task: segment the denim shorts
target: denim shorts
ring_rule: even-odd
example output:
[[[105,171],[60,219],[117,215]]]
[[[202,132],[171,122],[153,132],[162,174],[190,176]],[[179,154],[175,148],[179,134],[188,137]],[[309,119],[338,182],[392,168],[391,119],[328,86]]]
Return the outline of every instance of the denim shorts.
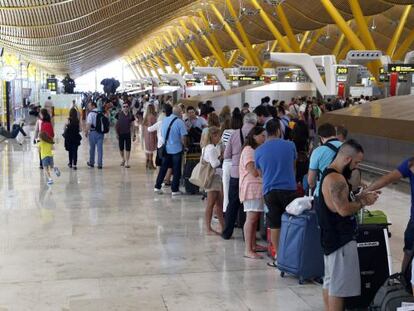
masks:
[[[407,251],[413,250],[414,242],[414,219],[410,218],[410,219],[407,225],[406,229],[404,233],[404,250],[409,250]]]
[[[42,166],[46,168],[47,167],[53,167],[54,165],[53,157],[49,156],[42,159]]]

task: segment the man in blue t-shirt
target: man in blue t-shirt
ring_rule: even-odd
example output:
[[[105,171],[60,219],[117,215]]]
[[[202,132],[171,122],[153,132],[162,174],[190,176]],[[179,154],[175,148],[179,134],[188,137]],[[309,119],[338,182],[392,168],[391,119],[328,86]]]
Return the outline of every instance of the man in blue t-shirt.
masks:
[[[163,182],[169,168],[172,167],[173,180],[171,186],[172,196],[180,195],[179,186],[181,175],[182,153],[184,148],[187,131],[184,121],[182,119],[182,109],[178,106],[173,107],[173,113],[168,117],[164,118],[161,127],[161,133],[165,142],[166,152],[166,156],[162,160],[162,164],[157,179],[154,190],[157,193],[162,193],[161,188]],[[167,131],[171,124],[171,128],[167,140]]]
[[[316,198],[319,194],[320,181],[323,173],[327,167],[331,164],[335,157],[339,148],[343,143],[337,139],[335,127],[331,123],[326,123],[319,126],[318,131],[318,135],[320,138],[322,145],[316,148],[311,154],[308,175],[308,180],[309,188],[311,189],[315,188],[314,195]]]
[[[271,230],[271,241],[276,250],[278,249],[281,221],[282,214],[285,212],[286,207],[291,201],[297,197],[296,191],[297,187],[295,177],[295,171],[296,149],[293,142],[284,140],[280,138],[281,131],[280,128],[280,122],[277,120],[269,120],[266,125],[266,129],[268,136],[267,141],[255,150],[255,163],[258,170],[260,170],[263,181],[263,193],[265,202],[269,210],[267,214],[268,223]]]
[[[410,218],[406,229],[404,235],[404,255],[402,263],[402,270],[403,274],[407,269],[409,265],[414,254],[414,187],[414,157],[406,159],[398,166],[398,168],[387,174],[383,176],[369,186],[366,190],[373,191],[383,188],[388,185],[398,181],[402,178],[409,178],[410,182],[411,190],[411,205]]]

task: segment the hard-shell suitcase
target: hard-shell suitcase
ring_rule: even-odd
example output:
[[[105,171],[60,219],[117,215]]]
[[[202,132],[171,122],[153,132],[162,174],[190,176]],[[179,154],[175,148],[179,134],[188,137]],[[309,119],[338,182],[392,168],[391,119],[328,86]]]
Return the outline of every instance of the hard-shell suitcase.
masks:
[[[196,153],[194,154],[186,154],[185,156],[184,173],[183,171],[184,184],[185,190],[187,194],[199,194],[200,192],[199,187],[191,183],[189,180],[191,176],[193,170],[195,166],[199,163],[201,155],[202,154]]]
[[[400,273],[398,273],[390,276],[381,287],[376,294],[374,299],[370,307],[370,311],[393,311],[402,305],[402,302],[414,302],[414,298],[411,294],[407,292],[406,287],[404,275]]]
[[[281,273],[282,278],[285,273],[291,274],[297,276],[300,284],[309,279],[320,279],[324,274],[324,263],[323,252],[320,239],[320,230],[317,221],[316,211],[310,210],[298,216],[292,216],[285,212],[282,216],[282,222],[279,245],[277,256],[277,266]]]
[[[389,276],[392,270],[390,253],[389,249],[388,226],[387,224],[363,224],[358,226],[357,242],[361,279],[361,295],[359,296],[346,298],[345,302],[347,309],[368,308],[378,290],[384,283]]]

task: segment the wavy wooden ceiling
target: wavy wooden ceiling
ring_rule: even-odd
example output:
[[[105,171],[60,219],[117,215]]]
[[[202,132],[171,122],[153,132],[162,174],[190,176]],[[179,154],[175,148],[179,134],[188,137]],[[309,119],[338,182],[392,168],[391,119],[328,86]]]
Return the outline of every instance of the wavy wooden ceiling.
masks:
[[[194,1],[190,0],[148,0],[144,1],[132,0],[0,0],[0,45],[55,73],[69,73],[76,76],[125,54],[133,52],[139,53],[147,42],[172,27],[181,27],[177,20],[184,18],[187,26],[196,36],[194,40],[204,57],[211,54],[204,42],[200,39],[195,28],[185,17],[192,16],[202,25],[196,11],[202,9],[213,25],[219,23],[207,4],[214,3],[224,15],[228,14],[223,0]],[[403,4],[413,4],[414,0],[359,0],[365,16],[375,15],[377,27],[373,34],[374,39],[379,48],[385,49],[392,35],[404,8]],[[287,0],[283,2],[284,10],[295,33],[301,33],[308,30],[314,30],[333,23],[329,15],[318,0]],[[242,16],[241,20],[252,43],[256,44],[275,39],[259,16]],[[331,35],[329,40],[319,41],[311,51],[313,53],[326,53],[331,51],[340,33],[335,26],[330,26]],[[237,48],[224,30],[217,30],[216,35],[220,44],[225,52]],[[331,0],[346,20],[353,19],[347,0]],[[275,7],[259,1],[283,35],[283,29],[274,13]],[[412,10],[400,41],[404,40],[410,30],[414,28],[414,10]],[[241,6],[251,8],[250,0],[231,0],[238,13]],[[184,55],[190,59],[190,55]]]

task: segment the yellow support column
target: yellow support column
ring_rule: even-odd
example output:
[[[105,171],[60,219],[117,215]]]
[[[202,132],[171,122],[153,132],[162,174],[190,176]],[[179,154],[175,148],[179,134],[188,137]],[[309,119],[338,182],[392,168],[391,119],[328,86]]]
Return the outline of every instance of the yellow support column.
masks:
[[[343,34],[342,33],[336,44],[332,52],[333,56],[334,54],[337,59],[340,50],[345,39],[345,35]]]
[[[347,23],[330,0],[320,0],[323,5],[328,13],[340,29],[347,39],[351,44],[354,49],[361,50],[365,50],[366,48],[365,46]]]
[[[163,73],[167,74],[168,72],[163,62],[160,57],[156,56],[154,56],[154,58],[156,62],[163,72]]]
[[[233,66],[235,62],[239,56],[240,55],[240,51],[238,50],[233,50],[229,60],[228,63],[229,63],[229,67],[233,67]]]
[[[186,60],[184,56],[178,47],[177,48],[173,48],[173,52],[187,73],[191,73],[191,69]],[[172,43],[168,38],[167,36],[164,36],[164,38],[171,47]]]
[[[202,55],[197,46],[195,43],[196,42],[191,42],[190,45],[194,52],[197,56],[197,57],[200,61],[199,65],[203,67],[206,66],[205,60],[203,59]],[[184,20],[180,20],[180,24],[181,24],[185,31],[187,36],[188,36],[192,33],[191,32],[188,28]],[[204,65],[201,65],[202,64]]]
[[[192,16],[189,18],[191,22],[200,34],[205,43],[212,54],[219,62],[221,67],[227,67],[227,62],[223,58],[216,50],[214,46],[210,41],[209,39],[203,32]]]
[[[134,65],[133,65],[138,73],[141,79],[143,79],[145,75],[142,70],[142,68],[138,68],[140,67],[136,64]]]
[[[146,77],[144,76],[146,75],[141,66],[139,66],[138,60],[136,56],[134,56],[135,58],[135,62],[133,57],[130,58],[133,59],[133,64],[136,70],[140,73],[140,77],[142,78]]]
[[[146,70],[148,74],[148,76],[153,76],[154,74],[152,72],[151,68],[148,64],[148,60],[145,61],[144,60],[142,66],[143,64],[143,66]]]
[[[270,52],[274,52],[278,44],[278,40],[275,40],[272,45],[270,49]]]
[[[277,5],[276,10],[283,28],[289,40],[291,48],[296,52],[300,52],[300,47],[297,41],[290,24],[288,20],[282,7],[282,4],[278,4],[280,5]]]
[[[144,64],[138,63],[137,64],[137,65],[146,76],[151,76],[151,72],[149,71],[148,70]]]
[[[372,50],[376,50],[376,46],[374,41],[372,37],[365,19],[361,8],[359,2],[359,0],[348,0],[351,9],[357,25],[364,44],[367,48]]]
[[[163,55],[165,59],[171,68],[174,73],[179,73],[179,71],[172,59],[170,55],[168,53],[164,53]]]
[[[157,67],[156,67],[152,61],[153,60],[148,60],[148,62],[150,66],[153,70],[160,81],[162,80],[162,78],[159,72]]]
[[[127,62],[132,71],[137,79],[140,78],[142,79],[142,77],[138,70],[134,67],[133,62],[129,56],[127,56],[126,59]]]
[[[168,73],[168,72],[164,64],[161,59],[157,56],[155,54],[156,52],[157,51],[150,48],[146,49],[148,50],[150,54],[153,54],[153,57],[155,61],[159,67],[162,71],[164,73]]]
[[[337,58],[338,62],[340,60],[344,60],[346,56],[346,55],[348,52],[352,47],[351,43],[349,41],[339,53]]]
[[[170,67],[173,72],[175,73],[179,73],[179,71],[176,66],[176,65],[170,55],[169,52],[165,51],[163,54],[164,57],[166,61]],[[163,49],[162,45],[156,40],[155,39],[155,43],[157,47],[161,50]]]
[[[203,60],[200,55],[198,55],[192,47],[190,43],[185,43],[185,45],[187,49],[195,61],[197,61],[198,65],[202,67],[206,66],[205,65],[205,63]],[[176,31],[179,36],[181,40],[185,41],[185,37],[184,36],[181,32],[179,28],[176,28]]]
[[[279,41],[275,40],[272,45],[269,51],[267,52],[274,52],[277,46],[278,42]],[[265,68],[269,68],[270,65],[271,67],[271,63],[270,61],[266,61],[263,66]]]
[[[214,33],[210,33],[209,36],[214,46],[216,51],[221,58],[225,61],[226,67],[228,67],[228,63],[226,60],[225,54],[224,54],[222,49],[219,43],[215,34]],[[207,19],[202,11],[199,11],[199,15],[203,22],[206,29],[210,29],[210,27],[209,23]]]
[[[414,29],[412,30],[411,30],[409,34],[397,50],[392,58],[394,60],[402,60],[408,50],[414,41]]]
[[[274,36],[279,42],[280,46],[281,46],[283,51],[288,52],[294,52],[292,48],[287,44],[283,36],[282,35],[273,23],[272,21],[266,12],[261,6],[258,2],[257,0],[251,0],[251,2],[255,8],[259,10],[260,11],[260,15],[262,19]]]
[[[299,49],[301,51],[303,51],[304,45],[305,45],[307,40],[310,33],[310,31],[306,31],[304,34],[300,44]]]
[[[317,43],[317,41],[321,36],[324,32],[324,28],[321,28],[317,30],[308,46],[304,49],[305,54],[306,53],[310,53],[310,52],[315,44]]]
[[[248,61],[249,63],[253,65],[254,64],[254,60],[249,53],[235,33],[234,33],[232,29],[224,19],[224,18],[220,12],[214,4],[209,4],[221,23],[223,24],[226,31],[232,39],[233,41],[244,56]]]
[[[388,55],[392,58],[401,35],[406,23],[407,19],[412,7],[412,5],[407,5],[397,26],[396,30],[388,47],[386,51],[386,55]]]
[[[227,7],[229,11],[231,16],[233,17],[236,22],[236,27],[238,31],[247,50],[254,62],[253,66],[254,65],[259,67],[259,71],[262,71],[263,68],[258,56],[257,55],[254,50],[253,51],[252,45],[241,23],[240,22],[235,10],[234,9],[231,0],[226,0]]]

